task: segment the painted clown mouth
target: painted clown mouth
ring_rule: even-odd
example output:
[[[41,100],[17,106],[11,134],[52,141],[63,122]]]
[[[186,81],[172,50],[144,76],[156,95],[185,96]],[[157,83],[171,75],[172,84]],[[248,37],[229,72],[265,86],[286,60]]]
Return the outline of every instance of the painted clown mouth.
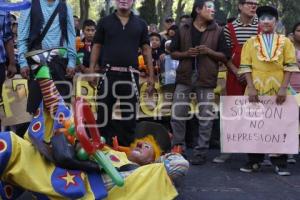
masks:
[[[141,155],[142,153],[140,149],[136,148],[132,150],[132,154],[137,155]]]

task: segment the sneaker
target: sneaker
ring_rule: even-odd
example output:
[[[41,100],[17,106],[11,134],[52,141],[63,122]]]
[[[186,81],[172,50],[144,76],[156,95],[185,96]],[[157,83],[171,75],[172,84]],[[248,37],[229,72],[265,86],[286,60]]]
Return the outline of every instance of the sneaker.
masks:
[[[270,160],[268,159],[264,159],[263,162],[260,163],[261,166],[265,166],[269,167],[273,165],[272,164]]]
[[[296,164],[296,158],[295,160],[294,155],[288,155],[287,163],[288,162],[290,164]]]
[[[206,157],[202,155],[193,155],[189,160],[189,162],[193,165],[202,165],[206,163]]]
[[[288,171],[287,170],[287,169],[283,167],[275,166],[275,173],[281,176],[289,176],[292,174]]]
[[[240,168],[240,171],[243,172],[248,173],[255,172],[259,171],[260,167],[260,164],[258,163],[250,163],[248,162],[245,166]]]
[[[214,158],[212,162],[215,163],[219,163],[217,164],[224,163],[231,157],[231,154],[222,154],[220,155],[215,158]]]

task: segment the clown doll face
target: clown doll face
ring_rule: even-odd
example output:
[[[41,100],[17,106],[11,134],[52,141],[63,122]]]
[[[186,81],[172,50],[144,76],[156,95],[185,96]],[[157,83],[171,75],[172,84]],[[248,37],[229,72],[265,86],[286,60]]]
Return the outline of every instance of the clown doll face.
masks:
[[[133,149],[128,157],[130,161],[134,162],[142,166],[142,165],[146,165],[152,163],[154,160],[154,150],[151,144],[150,144],[146,142],[138,142],[135,148],[133,148]]]
[[[133,4],[133,1],[135,0],[115,0],[116,2],[116,6],[118,10],[130,10]]]
[[[197,11],[198,15],[201,14],[199,15],[207,21],[212,21],[214,19],[215,11],[215,6],[213,1],[206,1],[202,9],[201,9],[198,7],[196,11]]]
[[[273,33],[274,33],[276,25],[277,20],[276,19],[274,16],[267,14],[263,15],[259,18],[259,24],[262,31],[262,33],[267,33],[265,34],[270,33],[268,34]]]

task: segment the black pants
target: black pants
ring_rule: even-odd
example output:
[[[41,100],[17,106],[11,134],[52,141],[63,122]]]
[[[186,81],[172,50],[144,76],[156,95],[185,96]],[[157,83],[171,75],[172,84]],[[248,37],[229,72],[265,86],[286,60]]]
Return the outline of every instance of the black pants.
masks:
[[[65,102],[70,103],[71,101],[72,83],[72,79],[66,77],[66,72],[67,62],[68,60],[64,58],[61,58],[57,56],[53,58],[51,62],[48,64],[52,78],[60,94],[64,99]],[[41,90],[38,83],[34,78],[33,73],[35,72],[31,72],[31,76],[28,84],[29,86],[29,90],[27,106],[27,112],[31,113],[31,114],[35,112],[39,106],[42,100],[42,95]]]
[[[6,73],[6,67],[4,63],[0,63],[0,94],[1,96],[0,97],[2,98],[2,88],[4,81],[5,83]]]
[[[98,106],[97,117],[97,123],[100,128],[100,131],[107,141],[108,144],[111,144],[113,136],[118,136],[119,144],[125,146],[129,146],[132,141],[136,125],[136,118],[138,105],[137,104],[137,99],[136,92],[133,86],[133,82],[130,73],[120,72],[108,71],[106,75],[106,81],[102,81],[102,83],[99,87],[97,99]],[[122,119],[121,121],[112,120],[113,107],[118,98],[120,101],[120,107]],[[138,83],[138,75],[134,74],[135,82]],[[128,82],[127,84],[123,82],[122,81]]]
[[[270,156],[270,159],[273,165],[285,168],[286,166],[287,168],[287,155],[281,155],[277,157]],[[257,163],[261,163],[264,159],[265,154],[248,154],[248,158],[250,163],[252,164]]]

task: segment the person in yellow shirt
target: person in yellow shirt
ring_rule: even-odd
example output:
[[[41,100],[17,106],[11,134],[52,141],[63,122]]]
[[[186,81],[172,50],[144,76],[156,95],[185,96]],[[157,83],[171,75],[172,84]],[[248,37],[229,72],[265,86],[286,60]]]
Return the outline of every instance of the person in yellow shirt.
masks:
[[[259,20],[259,24],[262,33],[249,39],[243,46],[239,74],[245,74],[246,76],[247,84],[246,93],[249,97],[250,102],[259,102],[259,96],[277,96],[276,103],[282,105],[286,99],[288,86],[290,81],[291,73],[294,72],[299,71],[296,60],[295,53],[295,49],[291,41],[283,35],[276,34],[275,31],[276,24],[278,20],[278,12],[275,8],[268,6],[262,6],[257,9],[257,13]],[[286,168],[287,166],[287,155],[272,155],[270,159],[275,168],[275,172],[279,175],[284,176],[290,175]],[[260,168],[260,164],[263,160],[264,156],[263,154],[249,154],[249,162],[244,167],[240,168],[240,171],[245,172],[251,172],[256,171]]]

